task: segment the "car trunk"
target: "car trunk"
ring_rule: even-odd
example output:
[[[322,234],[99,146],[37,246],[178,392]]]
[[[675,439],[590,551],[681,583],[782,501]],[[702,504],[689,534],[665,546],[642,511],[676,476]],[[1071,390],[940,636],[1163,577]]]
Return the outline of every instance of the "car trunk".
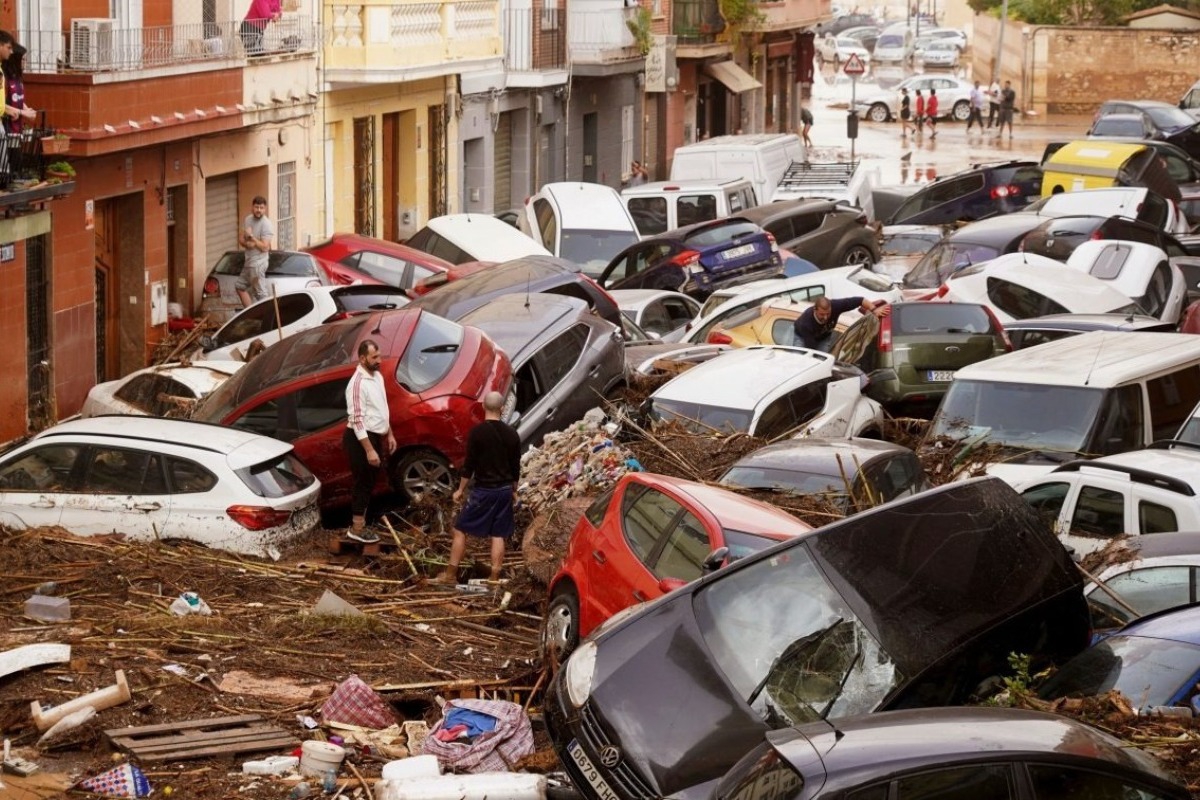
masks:
[[[932,333],[919,335],[909,335],[896,345],[897,355],[907,348],[906,358],[897,371],[901,381],[907,384],[932,383],[946,383],[952,380],[953,372],[960,368],[995,356],[995,338],[989,334],[969,334]]]

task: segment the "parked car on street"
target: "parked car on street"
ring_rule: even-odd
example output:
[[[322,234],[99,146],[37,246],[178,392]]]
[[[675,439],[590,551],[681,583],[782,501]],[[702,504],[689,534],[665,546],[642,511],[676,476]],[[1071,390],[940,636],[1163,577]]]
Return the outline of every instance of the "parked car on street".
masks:
[[[609,621],[579,645],[549,684],[543,706],[549,735],[576,788],[589,800],[612,798],[617,785],[635,797],[710,798],[716,783],[772,729],[899,708],[961,704],[989,677],[1006,672],[1009,653],[1028,653],[1036,665],[1067,659],[1088,644],[1089,622],[1080,576],[1070,557],[1014,492],[997,479],[977,479],[934,489],[854,515],[749,556]]]
[[[845,265],[871,265],[879,260],[879,250],[874,230],[869,226],[866,215],[859,209],[820,198],[794,201],[774,202],[745,210],[739,215],[761,227],[773,236],[779,246],[825,269]]]
[[[1146,314],[1170,323],[1179,323],[1186,297],[1186,290],[1183,274],[1179,268],[1170,263],[1166,253],[1158,247],[1140,242],[1117,240],[1094,240],[1080,244],[1067,260],[1066,265],[1106,282],[1131,299]]]
[[[1053,314],[1043,316],[1010,321],[1003,327],[1015,351],[1095,330],[1141,332],[1171,332],[1175,330],[1174,324],[1141,314]]]
[[[206,361],[246,361],[252,344],[256,339],[268,346],[295,333],[356,314],[400,308],[409,303],[408,298],[402,289],[384,285],[356,285],[352,286],[325,286],[292,290],[258,302],[240,311],[210,336],[200,337],[201,351],[198,357]]]
[[[922,64],[926,69],[935,68],[942,68],[953,69],[959,66],[961,50],[952,40],[932,40],[917,47],[914,52],[914,59]]]
[[[375,493],[385,492],[387,482],[410,500],[430,492],[449,494],[456,484],[451,469],[462,464],[468,430],[483,419],[482,398],[492,390],[507,396],[506,419],[516,402],[509,359],[490,338],[477,329],[465,327],[419,308],[411,308],[360,315],[298,333],[268,348],[199,404],[193,418],[271,436],[294,445],[297,454],[325,484],[320,503],[327,508],[349,503],[352,482],[348,460],[341,441],[346,422],[345,388],[357,365],[357,347],[366,338],[377,342],[397,449],[388,459]]]
[[[212,322],[223,324],[244,308],[236,288],[244,266],[244,251],[227,251],[211,270],[203,285],[200,313]],[[268,253],[268,263],[265,282],[268,296],[296,289],[308,288],[333,284],[327,272],[317,257],[305,252],[273,250]]]
[[[856,55],[865,66],[869,65],[872,56],[870,51],[856,38],[842,35],[831,35],[816,38],[814,43],[818,59],[823,62],[830,62],[837,66],[846,62],[852,55]]]
[[[461,213],[441,216],[429,220],[426,225],[405,242],[408,247],[427,252],[452,264],[461,264],[471,261],[503,262],[528,256],[550,256],[549,251],[541,244],[507,223],[489,214]]]
[[[351,233],[336,233],[329,240],[303,249],[328,263],[341,265],[346,268],[334,282],[348,285],[358,279],[366,283],[376,282],[409,291],[416,283],[432,275],[443,273],[451,269],[453,264],[421,250],[382,239]]]
[[[948,41],[952,43],[958,48],[960,52],[966,49],[968,42],[965,32],[959,29],[951,28],[936,28],[922,32],[922,36],[927,36],[940,41]]]
[[[599,625],[623,609],[662,595],[727,563],[812,530],[811,526],[770,505],[710,485],[649,473],[628,473],[593,502],[574,528],[562,565],[550,582],[548,606],[542,633],[543,651],[561,661]],[[605,554],[603,559],[594,558],[597,551]]]
[[[918,493],[931,487],[914,452],[898,444],[863,438],[839,438],[805,437],[771,444],[754,451],[735,462],[718,481],[723,485],[751,490],[763,490],[805,495],[820,495],[831,501],[848,514]]]
[[[1087,132],[1087,138],[1108,137],[1115,137],[1135,139],[1145,139],[1154,138],[1156,133],[1155,127],[1149,116],[1142,112],[1122,114],[1110,114],[1097,118]]]
[[[679,338],[669,336],[677,331],[680,337],[685,327],[699,313],[700,303],[692,297],[676,292],[640,289],[613,290],[609,293],[617,303],[623,315],[631,320],[648,333],[661,337]]]
[[[130,538],[146,541],[182,539],[237,553],[263,557],[291,539],[311,533],[320,523],[317,501],[321,485],[287,443],[250,432],[182,420],[107,416],[63,422],[50,428],[0,458],[0,523],[13,530],[31,527],[61,527],[81,537],[119,532]]]
[[[774,237],[749,220],[741,217],[730,217],[680,228],[658,236],[646,238],[617,255],[603,271],[597,282],[606,289],[658,289],[675,291],[701,298],[706,297],[717,288],[777,276],[782,273],[782,264]]]
[[[617,191],[604,184],[572,181],[547,183],[535,194],[526,200],[523,212],[518,221],[518,228],[541,244],[553,255],[579,265],[585,273],[593,277],[597,276],[615,255],[639,240],[638,228]]]
[[[1165,102],[1149,100],[1110,100],[1102,103],[1095,116],[1094,122],[1110,114],[1143,114],[1147,116],[1152,126],[1151,134],[1144,137],[1159,139],[1175,144],[1194,158],[1200,159],[1200,121],[1174,105]]]
[[[699,432],[745,433],[768,440],[788,434],[839,437],[880,435],[883,417],[879,405],[862,394],[866,379],[857,369],[837,364],[830,355],[799,347],[754,346],[730,351],[690,369],[658,388],[646,401],[646,410],[654,422],[674,421]]]
[[[903,278],[900,285],[907,299],[920,299],[928,297],[958,271],[971,266],[990,261],[1004,254],[1016,252],[1025,235],[1045,220],[1032,214],[1015,213],[994,217],[968,224],[949,234],[940,242],[931,248]]]
[[[1031,202],[1039,198],[1042,185],[1042,173],[1039,164],[1031,161],[1010,161],[1001,163],[975,165],[964,171],[935,179],[907,197],[887,220],[887,224],[939,225],[964,221],[973,221],[1022,210]]]
[[[1028,781],[1030,798],[1089,797],[1187,799],[1188,788],[1146,754],[1101,730],[1063,716],[1019,709],[978,707],[893,711],[805,724],[771,735],[730,770],[712,796],[716,800],[732,800],[761,796],[777,800],[829,800],[846,797],[938,797],[947,800],[1018,797],[1023,794],[1017,787]],[[769,793],[761,793],[762,786],[773,787]]]
[[[873,55],[874,60],[880,64],[888,63],[907,64],[911,62],[914,50],[914,32],[906,25],[901,23],[884,28],[877,40]]]
[[[623,338],[619,328],[591,313],[586,302],[572,297],[540,293],[527,295],[511,294],[498,297],[462,317],[460,324],[483,330],[508,356],[512,365],[516,402],[509,422],[517,431],[524,446],[538,446],[547,432],[562,430],[577,420],[624,384],[625,362]]]
[[[900,88],[907,88],[910,96],[915,96],[915,91],[919,89],[926,98],[931,88],[936,89],[939,100],[939,117],[948,117],[964,123],[970,115],[969,97],[974,83],[956,77],[944,75],[915,75],[902,81],[893,88],[877,93],[865,93],[857,97],[853,110],[859,117],[875,122],[886,122],[899,118]]]
[[[1144,616],[1200,602],[1200,531],[1156,533],[1152,536],[1129,536],[1120,545],[1132,558],[1122,554],[1101,571],[1093,572],[1098,582],[1089,582],[1084,591],[1092,611],[1092,627],[1098,633],[1106,633]],[[1114,592],[1120,600],[1112,598]]]
[[[123,378],[98,384],[90,389],[80,411],[80,418],[86,418],[112,414],[188,418],[195,403],[213,390],[244,365],[242,361],[199,361],[193,364],[173,363],[153,366],[131,373]]]

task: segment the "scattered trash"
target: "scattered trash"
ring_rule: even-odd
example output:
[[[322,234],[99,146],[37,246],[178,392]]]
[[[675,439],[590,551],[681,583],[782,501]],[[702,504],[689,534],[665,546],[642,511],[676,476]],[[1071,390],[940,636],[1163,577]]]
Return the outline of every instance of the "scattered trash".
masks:
[[[420,755],[389,762],[382,767],[382,780],[387,781],[395,781],[437,777],[441,775],[440,765],[437,758],[432,755]]]
[[[615,442],[601,426],[605,415],[594,408],[584,419],[566,430],[547,434],[540,447],[532,448],[522,456],[521,465],[522,483],[518,490],[520,499],[536,514],[547,506],[575,496],[595,494],[611,485],[627,470],[626,463],[632,455]]]
[[[312,609],[312,614],[335,616],[366,616],[362,611],[327,588]]]
[[[43,710],[40,703],[33,701],[31,705],[31,713],[34,722],[39,731],[45,732],[64,717],[90,706],[98,712],[129,701],[132,696],[123,670],[117,670],[115,674],[116,683],[112,686],[80,696],[60,705]]]
[[[430,731],[429,727],[423,720],[410,720],[403,723],[402,728],[410,753],[416,754],[423,751],[424,743]],[[414,759],[423,757],[414,755]]]
[[[206,602],[195,592],[188,591],[183,593],[170,604],[169,608],[171,612],[178,616],[185,616],[191,614],[199,614],[205,616],[211,615],[212,611]]]
[[[6,738],[3,743],[2,772],[15,775],[22,777],[26,777],[36,772],[40,769],[39,765],[33,762],[12,755],[11,750],[11,744],[10,740]],[[0,788],[4,785],[0,783]]]
[[[297,720],[300,725],[305,728],[311,730],[318,728],[319,724],[313,717],[306,715],[297,715]]]
[[[328,727],[338,731],[340,735],[328,737],[331,743],[338,744],[349,749],[354,747],[369,748],[372,752],[385,758],[404,758],[410,755],[410,748],[405,746],[405,736],[399,725],[393,724],[383,729],[372,729],[343,723],[331,722]]]
[[[158,762],[205,758],[211,756],[215,747],[224,756],[294,748],[300,743],[296,736],[268,722],[256,714],[216,717],[107,730],[102,732],[113,748],[126,752],[143,764]]]
[[[340,683],[323,705],[321,711],[322,719],[328,722],[341,722],[371,729],[387,728],[395,722],[394,715],[390,707],[378,693],[356,675],[352,675]]]
[[[301,775],[320,777],[324,776],[328,771],[336,771],[341,765],[346,756],[345,748],[323,741],[311,740],[303,743],[301,749],[302,754],[299,761],[299,768]]]
[[[375,784],[375,800],[546,800],[547,777],[543,775],[528,773],[488,772],[479,774],[462,775],[454,774],[431,777],[381,781]]]
[[[34,595],[54,595],[58,588],[58,584],[53,581],[47,581],[38,585],[34,590]]]
[[[242,770],[243,774],[266,775],[282,775],[298,768],[300,760],[297,756],[280,756],[276,755],[264,759],[247,761],[242,764]]]
[[[423,748],[425,753],[436,756],[443,766],[457,771],[473,773],[506,771],[516,761],[534,752],[534,741],[530,721],[521,706],[507,701],[494,700],[452,699],[443,708],[444,716],[425,739]]]
[[[294,787],[289,793],[288,796],[289,800],[298,800],[309,797],[312,793],[311,788],[307,782],[301,782]]]
[[[97,710],[93,706],[88,705],[64,716],[57,720],[38,740],[39,747],[66,732],[78,727],[97,715]]]
[[[149,796],[152,790],[149,780],[137,766],[125,763],[100,774],[84,780],[78,784],[78,788],[98,794],[113,797],[139,798]]]
[[[167,664],[162,667],[163,670],[182,677],[190,677],[187,669],[181,665],[174,663]]]
[[[24,645],[0,653],[0,677],[2,677],[34,667],[71,661],[71,645],[54,643]]]
[[[49,596],[40,594],[34,594],[25,601],[24,612],[27,617],[44,622],[60,622],[69,621],[71,617],[71,605],[69,599]]]
[[[330,768],[324,774],[322,786],[326,795],[331,795],[338,790],[338,779],[336,769]]]

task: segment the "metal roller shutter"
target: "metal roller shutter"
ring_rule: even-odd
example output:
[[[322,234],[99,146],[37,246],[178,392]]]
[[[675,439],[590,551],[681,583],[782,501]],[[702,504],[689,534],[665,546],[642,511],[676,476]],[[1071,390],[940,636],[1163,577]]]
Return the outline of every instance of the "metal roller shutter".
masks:
[[[499,123],[494,135],[494,176],[493,213],[509,209],[512,205],[512,112],[503,112],[500,116]]]
[[[238,232],[239,220],[238,197],[238,181],[236,175],[226,175],[207,179],[205,183],[205,240],[206,256],[205,275],[224,252],[238,249]]]

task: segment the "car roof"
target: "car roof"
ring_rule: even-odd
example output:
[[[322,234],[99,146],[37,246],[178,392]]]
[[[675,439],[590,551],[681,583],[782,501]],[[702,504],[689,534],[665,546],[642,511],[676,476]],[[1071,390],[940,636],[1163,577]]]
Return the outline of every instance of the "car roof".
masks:
[[[509,356],[514,365],[524,361],[525,354],[540,339],[558,333],[586,314],[589,306],[583,300],[563,295],[536,293],[516,293],[499,296],[463,316],[459,321],[461,325],[469,325],[480,328]]]
[[[540,291],[544,285],[556,285],[561,282],[561,276],[570,276],[581,272],[579,266],[563,259],[547,255],[535,255],[513,259],[450,282],[414,300],[405,308],[421,308],[442,316],[453,319],[466,312],[461,310],[464,306],[471,310],[483,304],[478,298],[509,293],[516,286],[528,286],[531,290]]]
[[[803,384],[829,375],[833,362],[832,356],[803,348],[771,346],[754,346],[730,351],[687,370],[660,387],[652,394],[652,398],[673,401],[695,402],[702,399],[703,405],[726,408],[752,410],[762,403],[764,399],[782,387]]]
[[[723,526],[755,535],[764,535],[779,540],[808,533],[813,527],[773,505],[740,495],[728,489],[685,479],[650,473],[630,473],[630,480],[653,486],[667,487],[689,496],[693,501],[713,514]]]
[[[621,195],[628,197],[647,195],[660,195],[666,192],[711,191],[725,190],[743,184],[753,187],[751,181],[745,178],[733,178],[731,179],[695,179],[656,181],[634,186],[627,187],[621,191]]]
[[[1065,262],[1067,266],[1087,272],[1092,269],[1101,255],[1110,251],[1127,250],[1128,254],[1119,273],[1111,282],[1115,284],[1123,279],[1127,283],[1129,278],[1137,278],[1136,272],[1140,271],[1142,280],[1147,276],[1146,270],[1151,270],[1160,263],[1167,260],[1167,254],[1160,248],[1151,244],[1120,239],[1099,239],[1085,241],[1074,250]]]
[[[1200,604],[1180,608],[1176,608],[1140,618],[1122,628],[1115,636],[1135,636],[1185,642],[1200,646]]]
[[[212,387],[245,366],[246,361],[218,360],[198,360],[188,363],[175,362],[145,368],[108,383],[113,386],[124,383],[137,376],[158,374],[166,376],[200,392],[210,391]]]
[[[782,217],[786,217],[801,213],[823,211],[827,213],[835,209],[838,204],[831,200],[816,198],[801,199],[762,204],[740,211],[739,215],[761,226],[767,222]]]
[[[434,232],[461,247],[459,243],[469,238],[473,244],[462,248],[471,253],[486,252],[491,260],[504,261],[531,255],[551,255],[543,246],[511,225],[489,214],[477,213],[460,213],[431,218],[425,225]]]
[[[969,223],[945,237],[945,241],[974,243],[995,244],[997,240],[1010,241],[1018,235],[1029,231],[1046,221],[1046,217],[1031,212],[1016,212],[987,218]]]
[[[1133,337],[1122,331],[1093,331],[1019,350],[959,368],[954,379],[994,380],[1042,385],[1073,385],[1103,388],[1117,386],[1158,370],[1165,370],[1200,359],[1200,337],[1177,333],[1144,332]]]
[[[1090,466],[1098,466],[1102,470],[1106,464],[1139,470],[1149,473],[1162,473],[1169,476],[1172,484],[1183,489],[1190,485],[1193,494],[1200,494],[1200,451],[1189,448],[1174,449],[1167,447],[1150,447],[1142,449],[1105,456],[1089,461],[1078,462],[1078,470],[1085,470]],[[1055,472],[1070,466],[1064,465]]]
[[[855,471],[855,461],[862,465],[881,456],[908,453],[913,451],[900,445],[889,442],[856,437],[851,438],[805,437],[798,439],[790,439],[765,446],[748,454],[737,461],[733,467],[755,467],[800,470],[838,476],[843,474],[852,475]]]
[[[610,186],[597,183],[577,181],[546,183],[537,194],[550,197],[557,208],[561,229],[635,230],[618,192]]]
[[[1138,314],[1102,313],[1080,313],[1078,314],[1055,314],[1013,321],[1004,323],[1004,329],[1009,330],[1040,329],[1073,331],[1110,330],[1135,331],[1149,327],[1168,326],[1173,329],[1171,325],[1151,316]]]

